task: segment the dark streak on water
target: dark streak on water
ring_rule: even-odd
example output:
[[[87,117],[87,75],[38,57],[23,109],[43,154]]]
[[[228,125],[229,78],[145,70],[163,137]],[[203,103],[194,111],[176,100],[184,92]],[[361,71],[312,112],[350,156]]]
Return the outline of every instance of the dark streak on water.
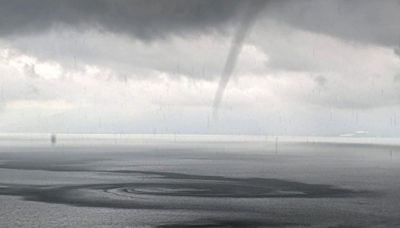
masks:
[[[220,220],[206,219],[204,220],[193,221],[189,222],[176,224],[177,223],[171,224],[167,224],[158,226],[158,228],[202,228],[209,227],[207,228],[218,227],[242,228],[275,227],[282,227],[303,226],[307,226],[303,224],[285,223],[286,222],[267,221],[250,221],[243,219],[245,220]]]
[[[147,182],[115,183],[109,184],[69,185],[62,186],[42,185],[43,186],[29,185],[11,185],[3,184],[0,188],[0,194],[7,195],[21,196],[26,200],[73,205],[77,206],[138,209],[205,209],[203,208],[193,208],[193,205],[187,205],[179,201],[169,201],[166,203],[142,200],[142,196],[152,196],[159,197],[168,196],[177,198],[182,197],[230,198],[318,198],[351,197],[366,194],[366,192],[340,188],[327,185],[311,184],[284,180],[264,178],[235,178],[216,176],[194,175],[165,172],[131,171],[133,170],[103,171],[98,170],[94,172],[121,174],[121,175],[138,174],[146,176],[151,181]]]

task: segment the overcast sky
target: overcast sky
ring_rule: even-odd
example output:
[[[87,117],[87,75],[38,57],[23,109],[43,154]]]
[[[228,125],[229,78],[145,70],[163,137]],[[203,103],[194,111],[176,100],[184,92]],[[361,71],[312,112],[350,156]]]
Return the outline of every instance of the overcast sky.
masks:
[[[177,0],[0,0],[0,132],[109,133],[167,133],[301,135],[339,135],[400,136],[400,0],[311,1],[295,0],[291,1]],[[236,61],[224,93],[217,116],[213,116],[212,108],[216,91],[235,37],[240,41]]]

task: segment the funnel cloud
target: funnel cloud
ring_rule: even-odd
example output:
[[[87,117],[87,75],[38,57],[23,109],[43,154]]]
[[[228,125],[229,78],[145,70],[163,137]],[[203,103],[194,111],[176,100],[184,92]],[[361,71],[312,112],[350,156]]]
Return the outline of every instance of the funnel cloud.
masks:
[[[235,68],[244,40],[251,29],[259,12],[264,8],[265,1],[256,1],[247,3],[247,6],[243,15],[243,18],[235,35],[233,38],[229,52],[222,72],[216,93],[214,98],[213,107],[213,118],[216,118],[218,110],[222,101],[225,89]]]

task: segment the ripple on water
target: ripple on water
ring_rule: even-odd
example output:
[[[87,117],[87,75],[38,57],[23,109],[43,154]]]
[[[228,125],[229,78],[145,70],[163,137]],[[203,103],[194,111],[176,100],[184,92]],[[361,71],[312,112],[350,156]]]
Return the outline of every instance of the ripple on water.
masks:
[[[123,175],[131,174],[135,173],[147,176],[143,181],[128,183],[99,184],[81,185],[51,186],[13,185],[0,185],[0,194],[21,196],[26,200],[38,201],[52,203],[68,204],[78,206],[124,208],[167,209],[199,209],[199,206],[194,207],[197,198],[208,198],[212,199],[225,198],[323,198],[352,197],[367,193],[348,189],[340,188],[328,185],[313,184],[268,178],[238,178],[215,176],[193,175],[177,173],[161,172],[129,171],[102,171]]]

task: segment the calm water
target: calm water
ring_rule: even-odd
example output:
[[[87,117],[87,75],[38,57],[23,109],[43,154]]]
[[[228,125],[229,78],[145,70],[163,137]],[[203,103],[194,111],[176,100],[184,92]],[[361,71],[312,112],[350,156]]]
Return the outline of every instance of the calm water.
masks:
[[[396,139],[253,137],[247,136],[217,136],[81,135],[58,135],[56,144],[51,144],[49,135],[0,135],[0,227],[400,227],[400,142]]]

